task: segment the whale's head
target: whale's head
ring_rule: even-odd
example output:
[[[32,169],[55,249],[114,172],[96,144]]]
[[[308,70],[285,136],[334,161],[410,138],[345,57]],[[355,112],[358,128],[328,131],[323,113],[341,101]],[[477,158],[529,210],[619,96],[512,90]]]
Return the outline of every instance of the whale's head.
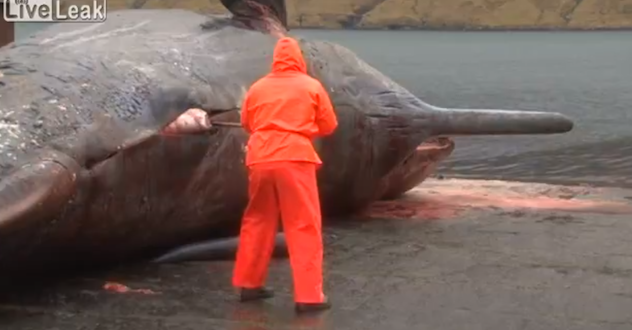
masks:
[[[419,146],[429,138],[455,135],[546,134],[567,132],[572,129],[573,121],[557,113],[500,110],[450,109],[437,107],[424,102],[400,85],[368,64],[347,48],[330,42],[301,40],[301,45],[310,75],[318,79],[328,91],[339,120],[339,127],[334,134],[316,143],[324,163],[322,176],[328,178],[321,189],[341,190],[348,189],[348,193],[335,195],[353,196],[355,201],[338,199],[334,201],[322,201],[326,203],[339,203],[351,208],[375,198],[376,190],[384,178],[416,151]]]

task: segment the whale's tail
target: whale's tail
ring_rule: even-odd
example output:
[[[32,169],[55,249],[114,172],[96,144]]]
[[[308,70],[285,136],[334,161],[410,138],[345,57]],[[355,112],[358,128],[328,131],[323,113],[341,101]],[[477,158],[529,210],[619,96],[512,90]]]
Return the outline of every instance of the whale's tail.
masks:
[[[221,2],[226,9],[233,14],[236,19],[249,20],[255,19],[259,20],[272,19],[278,22],[286,30],[288,30],[288,23],[286,5],[285,0],[221,0]]]

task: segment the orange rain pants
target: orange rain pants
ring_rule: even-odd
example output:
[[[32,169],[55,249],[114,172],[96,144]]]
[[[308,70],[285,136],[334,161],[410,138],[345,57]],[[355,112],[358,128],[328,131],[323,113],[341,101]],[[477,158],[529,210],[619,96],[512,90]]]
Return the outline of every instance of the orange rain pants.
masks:
[[[288,246],[294,282],[295,301],[299,303],[318,303],[324,300],[322,285],[322,264],[323,256],[320,205],[316,177],[317,164],[306,162],[297,162],[287,161],[255,164],[249,168],[249,192],[250,200],[242,220],[240,239],[233,279],[233,286],[244,288],[255,288],[262,287],[266,279],[268,266],[273,252],[274,240],[280,216],[282,220]]]

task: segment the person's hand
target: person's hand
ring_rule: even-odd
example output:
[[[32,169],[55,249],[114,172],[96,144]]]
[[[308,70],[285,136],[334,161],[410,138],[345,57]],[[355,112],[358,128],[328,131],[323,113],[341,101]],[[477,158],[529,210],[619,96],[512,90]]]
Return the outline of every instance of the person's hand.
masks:
[[[162,133],[169,135],[173,135],[194,134],[206,132],[212,128],[212,124],[207,112],[203,110],[194,108],[188,110],[163,129]]]

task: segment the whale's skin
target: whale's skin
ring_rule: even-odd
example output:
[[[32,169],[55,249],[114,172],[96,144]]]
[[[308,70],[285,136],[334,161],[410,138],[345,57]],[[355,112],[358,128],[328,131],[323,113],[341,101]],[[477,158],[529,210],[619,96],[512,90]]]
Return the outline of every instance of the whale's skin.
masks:
[[[103,24],[59,23],[28,38],[0,49],[0,251],[0,277],[49,274],[55,269],[111,264],[155,254],[161,250],[228,233],[235,235],[247,200],[247,172],[244,163],[244,147],[249,136],[240,128],[218,126],[202,134],[163,135],[160,130],[189,108],[203,108],[213,120],[238,122],[240,104],[249,85],[270,71],[273,50],[278,36],[263,29],[250,28],[228,17],[208,17],[184,10],[130,10],[111,13]],[[447,133],[484,134],[486,127],[494,127],[490,133],[532,132],[516,122],[499,129],[482,116],[467,112],[469,126],[454,125],[451,113],[432,108],[341,46],[329,42],[300,40],[310,75],[320,80],[330,95],[340,124],[334,135],[314,141],[324,165],[317,174],[324,216],[351,214],[382,198],[395,198],[424,180],[455,146],[448,137],[429,138]],[[556,128],[543,128],[539,120],[533,133],[569,131],[568,119],[555,117]]]
[[[247,199],[247,181],[243,148],[248,136],[242,129],[218,128],[207,134],[172,136],[154,134],[140,143],[100,159],[84,159],[96,146],[76,141],[95,125],[110,120],[131,124],[121,129],[131,130],[136,120],[152,115],[150,96],[166,92],[172,86],[199,90],[206,98],[197,105],[219,118],[232,120],[249,85],[269,71],[276,38],[268,34],[236,26],[224,17],[210,18],[182,10],[134,10],[111,13],[106,22],[99,25],[75,24],[57,24],[29,38],[0,50],[2,81],[0,88],[0,153],[1,177],[5,179],[44,160],[64,158],[64,168],[71,168],[77,175],[65,182],[53,169],[41,168],[46,177],[55,172],[55,185],[62,189],[70,182],[77,187],[70,200],[46,206],[45,212],[0,224],[0,268],[3,274],[30,272],[71,263],[99,264],[127,259],[161,247],[168,247],[211,236],[217,231],[236,228]],[[356,100],[333,90],[329,89],[341,124],[336,137],[316,143],[326,165],[319,173],[324,214],[332,215],[350,212],[381,196],[375,192],[379,180],[411,151],[395,153],[383,164],[370,161],[379,142],[401,144],[399,140],[379,137],[379,125],[358,130],[357,125],[371,126],[371,119],[356,113],[351,107]],[[311,74],[317,76],[315,66],[329,62],[325,57],[341,51],[344,56],[352,56],[352,52],[333,44],[302,41],[302,47],[313,56],[321,56],[319,63],[307,55]],[[115,132],[99,129],[100,141],[110,139]],[[407,147],[421,143],[422,139],[404,143]],[[0,196],[5,204],[16,201]]]

